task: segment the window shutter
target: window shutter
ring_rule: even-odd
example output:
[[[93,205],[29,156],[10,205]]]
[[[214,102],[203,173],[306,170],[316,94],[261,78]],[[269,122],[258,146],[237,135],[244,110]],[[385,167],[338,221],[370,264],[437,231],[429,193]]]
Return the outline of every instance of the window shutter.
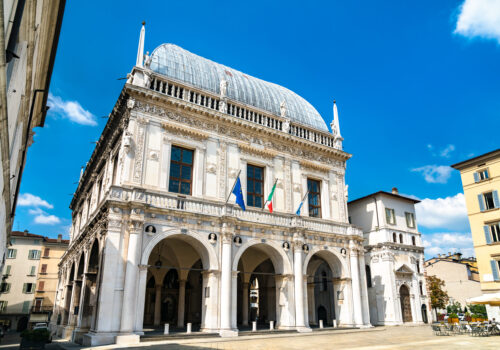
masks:
[[[49,257],[50,249],[51,248],[45,248],[44,253],[44,257]]]
[[[47,264],[42,264],[41,271],[41,273],[46,273],[47,269]]]
[[[27,291],[27,283],[24,283],[23,286],[23,293],[26,293]]]
[[[500,203],[498,193],[496,190],[491,193],[493,193],[493,197],[495,208],[499,208],[500,207]]]
[[[484,231],[486,242],[487,244],[491,244],[492,243],[491,238],[490,231],[490,227],[487,225],[485,225],[484,227],[483,225]]]
[[[24,301],[23,304],[22,312],[24,313],[28,313],[29,312],[29,308],[30,302],[28,301]]]
[[[484,211],[485,209],[485,204],[483,200],[483,196],[482,194],[478,194],[478,199],[480,211]]]
[[[11,285],[12,284],[8,283],[6,285],[6,292],[9,292],[10,290]]]
[[[11,265],[7,265],[6,268],[5,274],[10,275],[11,267]]]
[[[44,290],[44,281],[40,281],[39,284],[39,290],[42,291]]]
[[[386,211],[386,219],[387,223],[390,223],[390,213],[389,209],[386,208],[385,213]]]
[[[13,258],[16,258],[17,253],[17,249],[13,249]]]
[[[496,260],[492,260],[490,261],[493,277],[495,281],[499,281],[499,277],[498,266],[497,268],[498,262]]]
[[[475,183],[479,182],[479,173],[476,172],[473,174],[474,178],[474,182],[477,182]]]

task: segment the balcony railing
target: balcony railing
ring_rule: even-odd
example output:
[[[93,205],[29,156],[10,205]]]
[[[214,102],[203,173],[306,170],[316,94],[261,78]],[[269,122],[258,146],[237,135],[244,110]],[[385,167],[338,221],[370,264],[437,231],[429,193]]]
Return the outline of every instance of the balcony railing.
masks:
[[[362,236],[361,230],[346,224],[326,219],[315,218],[285,213],[270,213],[259,209],[247,208],[246,212],[235,206],[230,204],[226,205],[220,202],[187,196],[181,196],[171,193],[163,193],[140,189],[131,189],[112,186],[109,193],[109,200],[129,202],[130,200],[140,202],[157,208],[170,210],[174,212],[185,212],[218,217],[225,215],[236,217],[243,226],[245,223],[252,224],[263,224],[275,227],[287,228],[292,227],[301,227],[309,231],[341,235],[355,235]]]

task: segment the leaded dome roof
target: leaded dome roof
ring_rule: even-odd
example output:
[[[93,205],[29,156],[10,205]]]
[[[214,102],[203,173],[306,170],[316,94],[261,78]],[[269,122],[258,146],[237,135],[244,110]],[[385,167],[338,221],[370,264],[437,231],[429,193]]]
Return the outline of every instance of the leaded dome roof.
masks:
[[[328,131],[326,124],[321,116],[311,104],[295,93],[279,85],[250,76],[234,69],[212,61],[194,54],[178,46],[171,44],[162,44],[154,50],[151,56],[150,70],[201,89],[207,90],[216,94],[220,94],[220,80],[227,80],[227,97],[236,101],[265,110],[275,115],[280,115],[280,105],[283,100],[286,104],[287,116],[293,122],[297,122],[324,131]]]

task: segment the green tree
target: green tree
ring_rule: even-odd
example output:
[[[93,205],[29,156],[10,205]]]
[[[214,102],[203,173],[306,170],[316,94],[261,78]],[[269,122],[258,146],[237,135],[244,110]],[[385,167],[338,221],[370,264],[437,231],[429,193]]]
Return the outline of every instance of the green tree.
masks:
[[[485,305],[477,304],[478,305],[471,304],[473,305],[469,305],[469,309],[471,314],[474,314],[479,315],[485,318],[486,318],[487,314]]]
[[[437,277],[432,275],[426,277],[427,283],[428,288],[430,292],[431,307],[436,310],[437,309],[444,309],[449,300],[449,297],[446,291],[442,290],[445,285],[445,282]]]
[[[446,307],[447,311],[448,314],[453,313],[460,314],[462,310],[461,305],[457,300],[454,304],[451,304]]]

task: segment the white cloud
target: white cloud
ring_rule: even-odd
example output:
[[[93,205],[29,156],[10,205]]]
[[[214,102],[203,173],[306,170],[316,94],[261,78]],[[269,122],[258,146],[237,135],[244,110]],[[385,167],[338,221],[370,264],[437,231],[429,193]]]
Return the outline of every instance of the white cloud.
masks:
[[[419,172],[423,175],[426,182],[431,183],[437,183],[446,184],[451,175],[452,168],[448,166],[427,165],[422,167],[411,169],[411,171],[415,172]]]
[[[61,222],[59,218],[57,216],[53,215],[40,214],[35,217],[34,222],[40,224],[44,224],[51,225],[58,224]]]
[[[38,207],[44,207],[50,209],[54,208],[51,204],[39,197],[35,195],[28,193],[24,193],[19,196],[18,200],[17,205],[21,206]]]
[[[418,223],[419,226],[434,229],[438,228],[445,231],[450,230],[458,230],[464,232],[470,230],[464,195],[463,193],[459,193],[454,196],[443,198],[432,199],[428,198],[424,199],[415,206]]]
[[[454,33],[470,38],[476,37],[496,40],[500,45],[500,0],[465,0],[460,8],[455,30]]]
[[[445,254],[458,252],[462,253],[464,257],[470,257],[475,255],[471,233],[447,232],[443,233],[423,234],[423,244],[425,248],[425,252],[428,257],[435,256],[439,254]]]
[[[63,117],[68,119],[78,124],[94,126],[97,125],[96,117],[90,112],[86,110],[76,101],[65,101],[61,98],[53,95],[49,93],[48,103],[50,106],[51,110],[57,113]]]
[[[39,208],[34,208],[36,209],[29,209],[28,212],[31,216],[32,215],[46,214],[46,212]]]
[[[450,144],[442,150],[441,149],[440,156],[446,158],[450,158],[451,152],[453,152],[455,150],[455,146],[452,144]]]

